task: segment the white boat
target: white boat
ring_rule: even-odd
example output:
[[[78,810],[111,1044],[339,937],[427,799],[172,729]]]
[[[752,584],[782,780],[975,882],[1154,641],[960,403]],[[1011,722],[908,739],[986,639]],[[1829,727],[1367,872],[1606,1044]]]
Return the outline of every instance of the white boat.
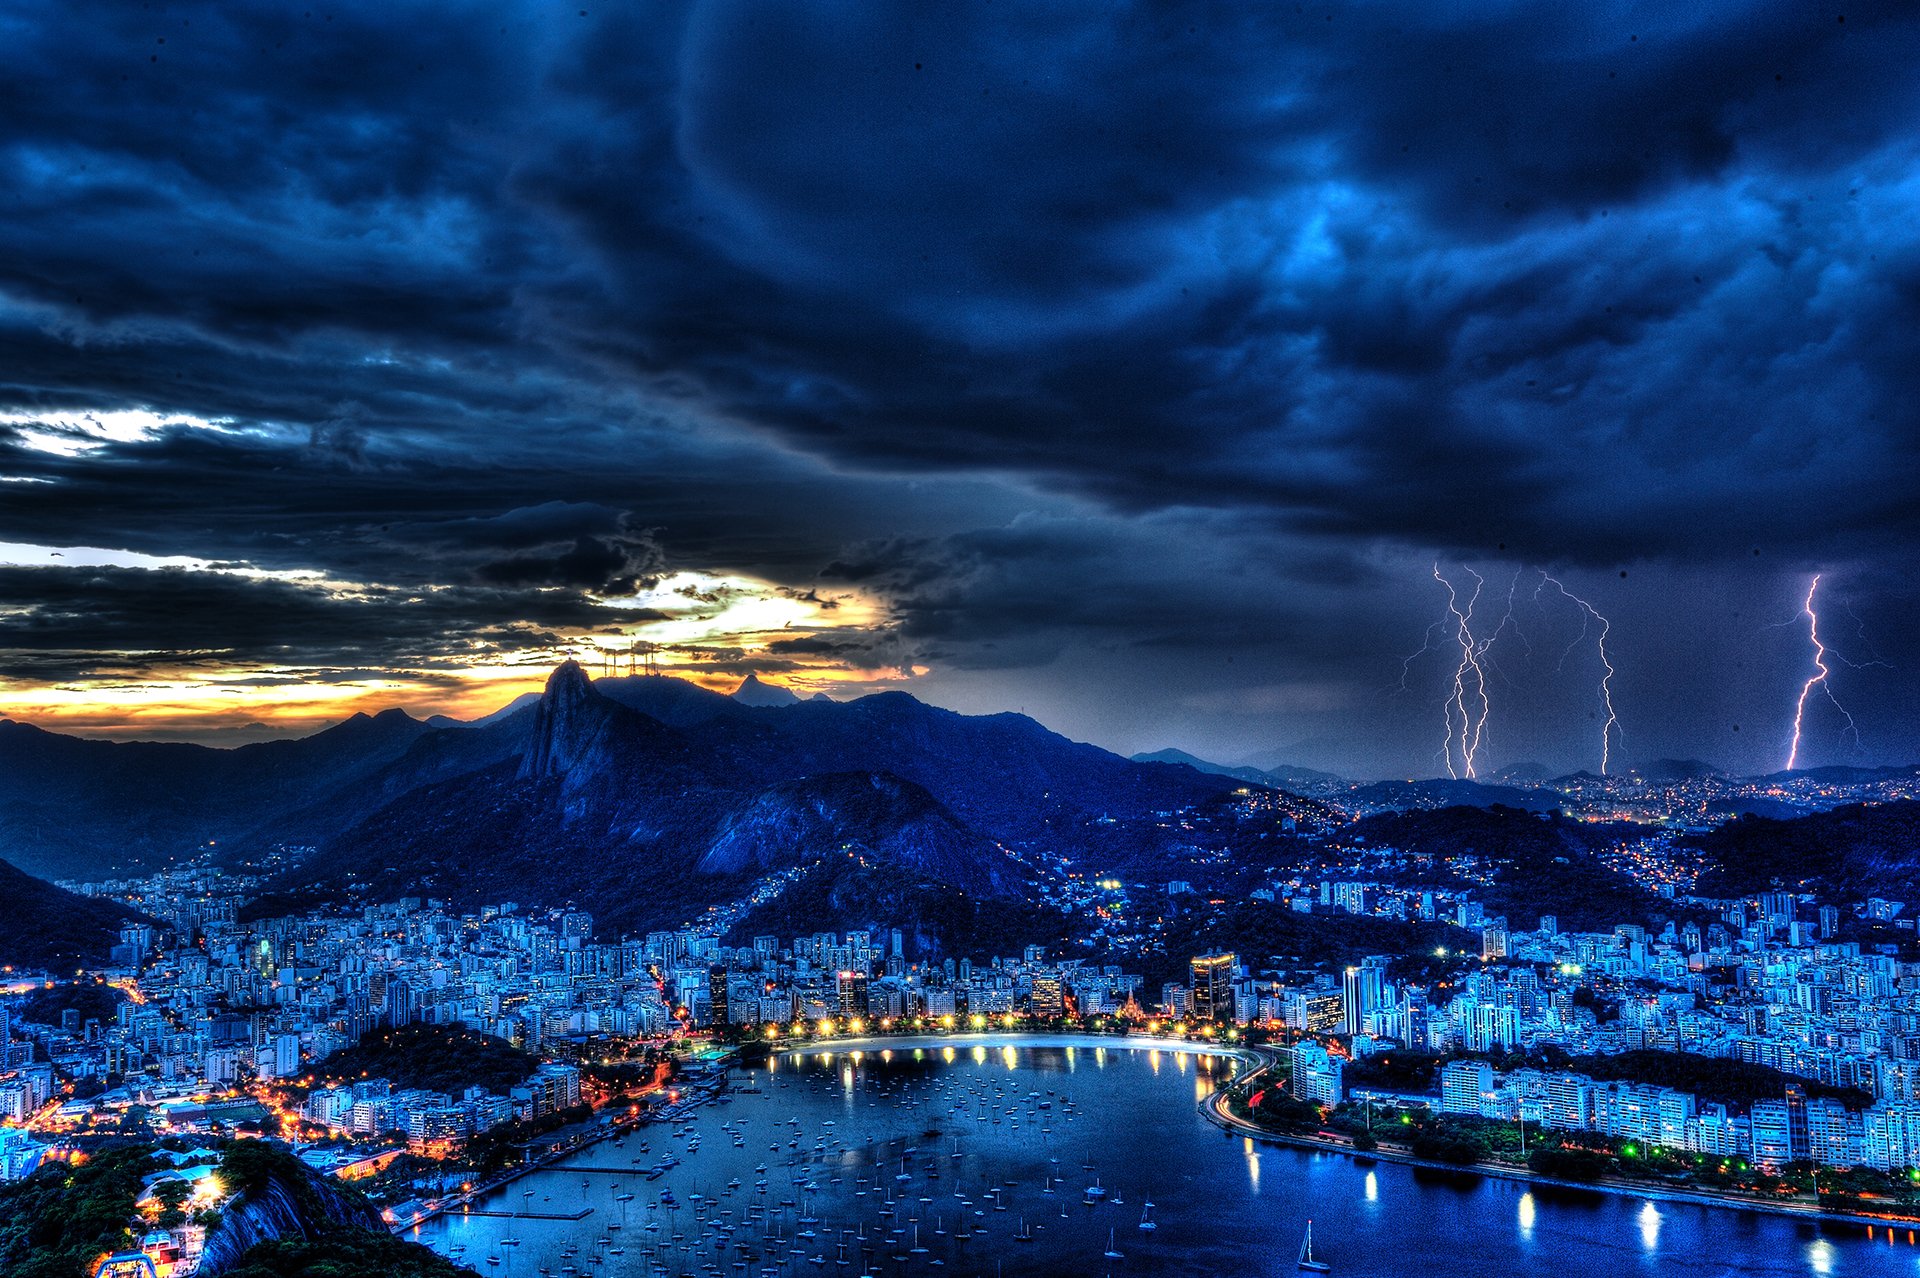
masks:
[[[1312,1253],[1311,1236],[1311,1220],[1308,1219],[1298,1260],[1298,1269],[1305,1272],[1322,1273],[1331,1273],[1332,1266],[1327,1262],[1315,1259]]]

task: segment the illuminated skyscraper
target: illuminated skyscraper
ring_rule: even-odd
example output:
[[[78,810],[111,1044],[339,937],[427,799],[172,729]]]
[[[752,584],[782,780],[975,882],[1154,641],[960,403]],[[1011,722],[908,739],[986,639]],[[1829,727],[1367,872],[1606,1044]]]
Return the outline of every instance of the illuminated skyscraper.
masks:
[[[1379,1008],[1385,1000],[1385,979],[1388,960],[1385,956],[1371,956],[1364,959],[1360,965],[1346,968],[1343,977],[1343,1032],[1350,1036],[1364,1032],[1366,1015]]]
[[[1190,1004],[1193,1016],[1202,1020],[1231,1019],[1234,1009],[1232,983],[1236,958],[1231,952],[1195,957],[1190,962],[1191,991]]]
[[[838,973],[838,1013],[846,1017],[865,1017],[869,1012],[868,984],[869,978],[867,973],[854,970],[845,970]]]

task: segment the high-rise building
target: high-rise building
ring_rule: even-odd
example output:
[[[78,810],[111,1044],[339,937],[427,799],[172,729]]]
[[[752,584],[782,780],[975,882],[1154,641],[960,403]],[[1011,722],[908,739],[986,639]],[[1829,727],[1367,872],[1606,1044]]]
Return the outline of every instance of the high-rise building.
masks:
[[[1447,1064],[1442,1071],[1442,1087],[1441,1112],[1480,1115],[1494,1089],[1494,1078],[1491,1066],[1486,1061],[1456,1060]]]
[[[1344,1032],[1349,1036],[1365,1032],[1367,1015],[1380,1008],[1385,1000],[1386,969],[1389,961],[1385,956],[1368,956],[1359,965],[1346,968],[1343,975],[1342,1003]]]
[[[1063,1015],[1065,1010],[1064,993],[1060,979],[1052,974],[1033,977],[1030,998],[1031,1011],[1035,1016],[1056,1017]]]
[[[404,980],[390,979],[386,984],[385,1014],[386,1024],[395,1027],[404,1026],[413,1022],[417,1015],[418,1000],[411,985]]]
[[[1810,1157],[1811,1148],[1808,1097],[1804,1088],[1796,1084],[1789,1084],[1785,1090],[1785,1098],[1791,1159],[1805,1159]]]
[[[837,1010],[842,1017],[866,1017],[869,1011],[868,973],[856,970],[843,970],[838,973],[837,988]]]
[[[1337,1106],[1344,1100],[1343,1062],[1317,1043],[1303,1042],[1292,1049],[1292,1091],[1299,1099]]]
[[[1190,1005],[1194,1016],[1203,1021],[1231,1019],[1234,1011],[1233,988],[1233,975],[1236,959],[1232,952],[1194,957],[1190,963]]]

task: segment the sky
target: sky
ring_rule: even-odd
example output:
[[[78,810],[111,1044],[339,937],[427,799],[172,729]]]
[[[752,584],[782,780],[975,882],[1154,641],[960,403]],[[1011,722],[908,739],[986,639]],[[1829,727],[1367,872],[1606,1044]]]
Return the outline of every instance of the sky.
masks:
[[[1411,777],[1532,763],[1557,771],[1692,756],[1746,772],[1783,767],[1818,628],[1831,674],[1806,699],[1798,763],[1920,760],[1920,10],[1903,3],[1536,4],[1423,0],[1236,4],[442,3],[14,3],[0,13],[11,68],[0,91],[0,714],[86,734],[238,743],[385,706],[476,716],[533,687],[567,654],[604,670],[650,645],[661,668],[726,689],[750,671],[810,695],[900,689],[967,713],[1018,710],[1099,745]],[[1486,686],[1454,694],[1464,643]]]

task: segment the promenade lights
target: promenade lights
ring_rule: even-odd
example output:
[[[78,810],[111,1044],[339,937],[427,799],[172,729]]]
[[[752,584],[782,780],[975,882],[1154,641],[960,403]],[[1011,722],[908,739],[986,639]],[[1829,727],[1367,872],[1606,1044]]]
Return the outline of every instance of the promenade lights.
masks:
[[[986,1023],[986,1019],[983,1014],[975,1013],[970,1017],[970,1027],[977,1030],[984,1027]]]

